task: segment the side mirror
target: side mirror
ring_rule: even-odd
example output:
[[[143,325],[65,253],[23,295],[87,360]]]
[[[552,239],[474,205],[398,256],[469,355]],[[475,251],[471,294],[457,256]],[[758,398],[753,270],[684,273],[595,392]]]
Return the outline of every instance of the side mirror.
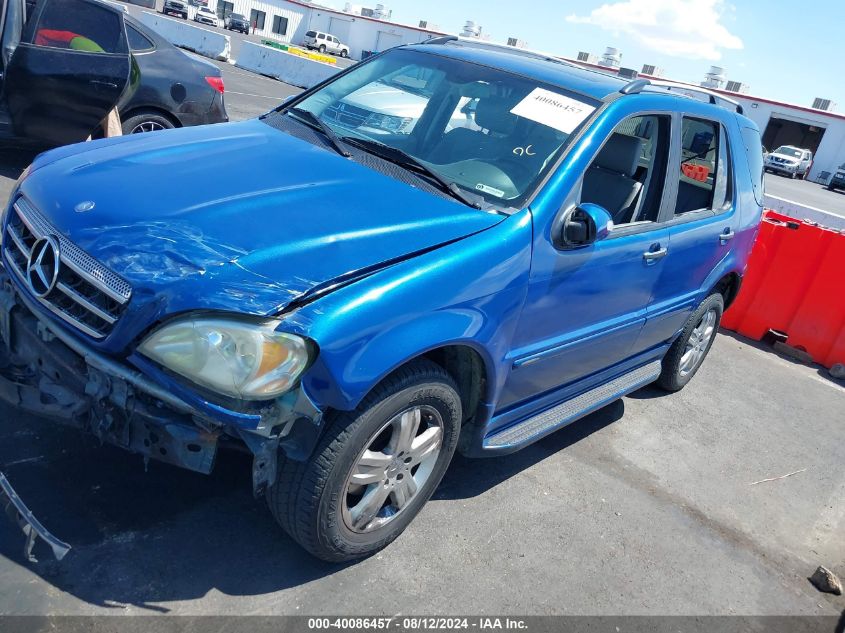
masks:
[[[561,242],[565,248],[578,248],[589,245],[606,238],[613,227],[613,221],[608,211],[599,205],[591,203],[584,203],[570,210],[564,217],[561,232]]]

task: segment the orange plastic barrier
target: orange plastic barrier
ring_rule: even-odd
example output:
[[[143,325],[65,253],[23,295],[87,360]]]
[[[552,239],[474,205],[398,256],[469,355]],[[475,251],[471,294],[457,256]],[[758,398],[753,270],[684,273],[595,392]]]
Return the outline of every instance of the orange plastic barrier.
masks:
[[[797,220],[768,210],[761,224],[759,236],[749,260],[748,267],[739,296],[723,317],[722,326],[759,341],[770,329],[787,334],[787,344],[807,352],[817,362],[827,367],[845,362],[845,233]]]

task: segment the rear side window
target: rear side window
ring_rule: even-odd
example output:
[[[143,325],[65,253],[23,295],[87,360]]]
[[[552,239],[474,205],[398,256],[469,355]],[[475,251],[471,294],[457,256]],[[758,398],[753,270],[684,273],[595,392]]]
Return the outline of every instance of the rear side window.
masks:
[[[714,121],[685,117],[682,122],[681,145],[681,162],[680,179],[675,211],[676,216],[695,211],[711,209],[721,211],[732,198],[732,171],[730,167],[729,149],[724,131],[721,125]]]
[[[75,0],[54,0],[46,5],[38,20],[32,42],[38,46],[67,49],[95,53],[126,53],[126,48],[122,20],[114,11],[91,3],[81,3]]]
[[[127,23],[126,27],[127,29],[127,34],[130,50],[133,52],[149,51],[155,48],[155,44],[139,31]]]
[[[751,182],[755,198],[758,204],[763,205],[764,189],[763,169],[764,169],[761,137],[759,131],[753,128],[743,127],[741,131],[749,168],[751,178]]]

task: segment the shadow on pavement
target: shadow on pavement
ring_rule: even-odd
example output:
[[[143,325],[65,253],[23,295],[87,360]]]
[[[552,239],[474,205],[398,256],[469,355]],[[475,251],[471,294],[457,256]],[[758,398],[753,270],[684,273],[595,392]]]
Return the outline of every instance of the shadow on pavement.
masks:
[[[40,420],[17,421],[9,409],[0,408],[0,466],[25,502],[48,529],[74,547],[61,563],[54,562],[45,547],[36,547],[39,564],[25,563],[23,555],[23,536],[11,522],[0,518],[0,556],[31,570],[59,590],[93,605],[119,610],[130,604],[153,613],[171,611],[159,604],[201,598],[212,590],[235,596],[258,596],[297,586],[337,572],[345,566],[325,563],[310,557],[278,528],[262,500],[254,500],[250,490],[250,456],[230,452],[220,453],[214,472],[206,477],[153,462],[145,473],[141,458],[99,443],[81,433]],[[432,502],[439,503],[476,496],[619,419],[625,409],[621,400],[511,456],[471,460],[457,456]],[[44,589],[20,580],[16,610],[44,612]]]

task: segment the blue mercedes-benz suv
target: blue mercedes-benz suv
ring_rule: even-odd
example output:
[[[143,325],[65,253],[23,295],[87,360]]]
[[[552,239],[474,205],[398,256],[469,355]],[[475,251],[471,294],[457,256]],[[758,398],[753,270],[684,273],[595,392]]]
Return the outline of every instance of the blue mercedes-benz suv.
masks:
[[[433,493],[456,450],[476,457],[513,452],[640,387],[654,382],[672,392],[691,380],[710,349],[723,311],[737,294],[761,217],[763,165],[759,131],[734,103],[712,93],[681,94],[672,86],[622,80],[541,56],[447,39],[388,50],[250,121],[97,141],[42,153],[21,178],[3,215],[0,289],[0,397],[23,411],[65,422],[150,459],[209,473],[219,449],[245,445],[253,455],[253,485],[286,531],[308,551],[330,561],[369,555],[398,537]],[[200,189],[184,186],[196,176],[208,184]],[[367,109],[375,93],[381,93],[378,111]]]

